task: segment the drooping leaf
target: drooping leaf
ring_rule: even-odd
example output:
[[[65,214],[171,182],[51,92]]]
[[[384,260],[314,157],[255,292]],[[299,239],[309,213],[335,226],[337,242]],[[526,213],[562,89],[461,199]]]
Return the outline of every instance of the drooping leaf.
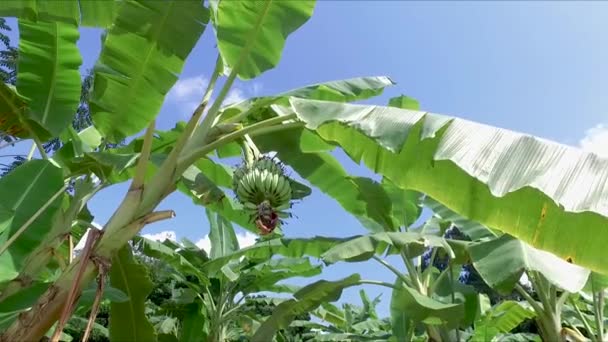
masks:
[[[207,208],[206,212],[208,220],[210,224],[210,231],[209,236],[211,243],[210,257],[214,259],[225,256],[239,249],[239,246],[234,229],[231,223],[219,214],[213,215]]]
[[[294,294],[294,299],[289,300],[282,303],[277,306],[270,317],[258,328],[255,334],[252,338],[252,342],[257,342],[270,341],[279,329],[287,328],[297,315],[311,311],[320,305],[324,302],[332,302],[339,299],[344,289],[359,284],[360,277],[357,273],[337,281],[331,281],[321,280],[311,284],[303,288]]]
[[[423,295],[413,289],[401,284],[398,289],[393,290],[393,297],[391,303],[391,312],[402,312],[407,314],[403,317],[419,322],[431,325],[445,325],[452,328],[456,327],[464,315],[464,307],[462,303],[454,304],[441,302]]]
[[[384,88],[395,84],[389,77],[383,76],[377,76],[375,77],[363,77],[331,81],[308,85],[303,87],[293,89],[273,96],[257,97],[252,98],[233,104],[228,105],[222,109],[223,117],[229,118],[240,113],[248,111],[254,118],[266,110],[266,107],[272,104],[277,103],[288,105],[288,101],[289,97],[293,97],[341,102],[347,102],[363,100],[382,94]]]
[[[475,330],[471,341],[491,341],[494,337],[500,333],[508,333],[525,320],[536,317],[536,313],[532,310],[525,308],[515,301],[505,301],[498,304],[485,314],[481,320],[475,323]]]
[[[495,239],[472,244],[467,247],[474,266],[486,283],[501,293],[509,293],[520,279],[525,271],[538,271],[550,282],[554,285],[569,292],[574,293],[582,289],[589,277],[590,271],[579,266],[567,262],[548,252],[536,249],[524,242],[505,234]]]
[[[217,7],[213,8],[213,22],[216,32],[218,48],[227,68],[237,67],[238,76],[243,79],[250,79],[277,65],[280,59],[286,38],[306,22],[312,14],[315,2],[307,0],[303,1],[220,1]]]
[[[53,136],[57,136],[71,123],[79,104],[81,89],[81,78],[79,70],[82,60],[76,44],[79,37],[78,25],[58,22],[33,22],[22,19],[19,23],[19,30],[20,34],[17,85],[18,92],[27,99],[29,108],[28,115]]]
[[[277,95],[277,97],[295,97],[309,99],[323,100],[341,102],[349,102],[367,99],[381,94],[385,87],[391,86],[395,84],[388,76],[375,76],[373,77],[361,77],[324,82],[310,85],[288,91]]]
[[[7,250],[0,255],[0,282],[10,280],[17,276],[25,259],[43,240],[52,227],[53,216],[61,205],[64,185],[62,171],[47,160],[32,160],[18,167],[8,174],[0,179],[0,193],[7,194],[0,199],[0,207],[5,208],[0,213],[0,221],[7,225],[10,219],[10,228],[3,231],[0,235],[0,246],[4,246],[12,236],[24,226],[41,210],[37,218],[31,222],[19,237],[17,237]],[[46,209],[42,208],[47,205]]]
[[[165,96],[176,81],[186,59],[202,33],[208,20],[208,11],[200,1],[191,0],[151,1],[125,2],[121,5],[114,22],[104,40],[101,54],[95,69],[94,87],[90,106],[94,123],[98,130],[112,142],[117,142],[144,129],[158,113]]]
[[[145,302],[148,295],[153,288],[153,284],[147,274],[147,268],[137,262],[133,257],[130,247],[127,245],[120,249],[117,255],[113,258],[110,273],[111,285],[125,293],[129,297],[129,301],[122,303],[112,302],[110,306],[110,317],[109,326],[110,340],[115,341],[156,341],[157,337],[154,328],[147,318],[145,312]]]
[[[608,212],[604,204],[608,199],[607,183],[608,161],[592,154],[529,136],[456,118],[423,112],[387,107],[353,105],[291,98],[291,109],[326,141],[338,143],[355,162],[364,162],[370,169],[383,175],[402,188],[415,190],[425,193],[460,215],[494,229],[498,229],[513,235],[534,246],[599,272],[608,273],[608,257],[601,242],[607,237]],[[580,227],[585,227],[585,234],[580,233]]]
[[[354,237],[347,240],[347,241],[333,247],[322,255],[323,261],[328,264],[335,263],[339,261],[356,262],[367,260],[376,255],[381,255],[385,253],[400,253],[406,246],[408,249],[408,256],[415,257],[423,254],[428,246],[439,247],[453,253],[451,248],[445,239],[439,237],[410,232],[386,232]]]

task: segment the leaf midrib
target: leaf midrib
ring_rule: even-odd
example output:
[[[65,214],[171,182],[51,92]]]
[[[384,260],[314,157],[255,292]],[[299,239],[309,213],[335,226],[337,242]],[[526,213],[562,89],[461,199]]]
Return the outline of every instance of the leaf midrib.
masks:
[[[137,70],[136,77],[134,79],[133,83],[129,88],[128,96],[122,97],[129,100],[132,99],[139,85],[144,78],[143,76],[148,67],[149,62],[153,51],[157,50],[158,44],[158,38],[163,30],[168,19],[169,15],[172,11],[175,1],[170,1],[167,10],[165,11],[161,21],[154,33],[152,37],[154,39],[152,44],[149,45],[149,48],[143,62],[140,65],[142,66]],[[122,105],[121,108],[125,108]]]
[[[52,102],[52,98],[55,91],[57,80],[57,71],[59,67],[59,34],[58,23],[53,23],[52,26],[55,31],[55,45],[53,46],[54,58],[54,66],[52,70],[51,84],[50,84],[44,111],[43,112],[43,116],[41,120],[42,124],[46,127],[48,117],[50,110],[50,106]]]
[[[263,24],[269,12],[273,0],[266,0],[266,5],[256,23],[253,30],[250,33],[247,38],[246,46],[240,51],[239,59],[233,67],[237,74],[241,66],[252,49],[256,42],[256,38],[257,38]]]
[[[25,190],[19,198],[11,209],[14,211],[20,206],[28,195],[31,190],[37,182],[41,176],[48,167],[51,164],[45,164],[39,171],[34,178],[29,184]]]

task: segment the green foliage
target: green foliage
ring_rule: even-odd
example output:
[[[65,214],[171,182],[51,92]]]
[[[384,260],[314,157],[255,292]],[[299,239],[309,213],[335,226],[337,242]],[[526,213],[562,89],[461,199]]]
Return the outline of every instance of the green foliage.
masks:
[[[109,332],[110,340],[115,341],[156,341],[156,333],[144,313],[145,301],[149,293],[152,289],[153,285],[148,276],[147,269],[133,258],[130,246],[126,246],[121,249],[116,257],[112,261],[112,267],[110,273],[111,285],[128,295],[129,300],[122,303],[113,302],[110,309]]]
[[[590,244],[586,236],[603,237],[606,218],[600,204],[605,196],[595,190],[594,182],[601,182],[604,171],[595,172],[591,170],[608,170],[604,160],[584,152],[528,137],[524,135],[456,118],[390,107],[374,107],[304,99],[290,98],[290,107],[281,109],[282,114],[294,113],[326,141],[339,144],[356,163],[364,162],[369,168],[385,176],[401,188],[421,191],[463,216],[511,234],[535,247],[551,252],[565,259],[571,258],[574,263],[599,272],[606,272],[608,263],[603,261],[602,244]],[[569,170],[577,168],[585,160],[590,160],[588,168],[576,172],[576,176],[570,175]],[[583,225],[590,235],[577,234],[577,227]],[[477,167],[474,159],[489,163],[482,169]],[[570,165],[548,169],[548,165],[566,165]],[[584,189],[577,185],[584,177]],[[596,194],[587,200],[586,193]]]
[[[82,60],[76,44],[79,37],[78,27],[72,24],[62,23],[33,22],[25,20],[19,20],[19,30],[20,34],[17,84],[17,91],[26,99],[29,109],[27,116],[38,123],[51,136],[58,136],[71,123],[79,103],[81,87],[81,79],[79,70]],[[46,89],[45,93],[39,90]]]
[[[277,65],[287,37],[306,22],[312,14],[316,1],[305,0],[307,1],[287,2],[268,1],[262,2],[220,1],[216,6],[212,6],[213,16],[213,21],[218,41],[218,48],[224,61],[224,66],[229,69],[236,69],[238,75],[243,79],[250,79]]]
[[[475,341],[488,341],[493,340],[494,337],[500,333],[507,333],[515,328],[525,320],[535,317],[536,313],[529,309],[523,307],[520,303],[511,301],[505,301],[490,309],[480,320],[475,323],[475,332],[472,338]]]
[[[315,1],[209,1],[208,8],[200,0],[93,0],[65,1],[22,0],[0,2],[0,15],[18,17],[19,49],[11,47],[5,19],[0,19],[0,130],[7,147],[18,139],[32,139],[32,152],[6,164],[0,182],[0,294],[0,340],[38,340],[51,334],[75,282],[75,309],[61,335],[63,340],[81,340],[95,296],[102,296],[91,340],[200,341],[436,341],[605,340],[606,240],[605,180],[606,160],[533,137],[420,110],[418,101],[405,95],[391,98],[387,107],[347,104],[379,95],[395,82],[386,76],[355,78],[318,83],[221,107],[236,77],[247,81],[278,65],[288,37],[311,18]],[[239,247],[233,224],[258,232],[249,214],[275,223],[273,213],[286,214],[288,200],[308,200],[312,186],[329,196],[371,233],[352,237],[283,238],[282,234],[261,237],[252,247]],[[212,79],[191,119],[167,131],[157,131],[153,124],[165,98],[210,22],[219,55]],[[210,254],[188,240],[155,242],[137,235],[144,226],[174,214],[154,209],[176,189],[204,208],[209,221]],[[104,232],[91,248],[92,257],[71,259],[69,240],[78,240],[94,220],[86,204],[101,189],[130,180],[131,184],[122,202],[104,225]],[[319,280],[300,288],[290,281],[320,275],[328,264],[365,261],[372,259],[397,276],[394,284],[353,276],[333,281]],[[281,163],[304,180],[279,186],[278,178],[263,182],[234,171],[223,158],[242,155],[254,170],[278,171],[276,164],[251,163],[254,157],[274,151]],[[102,51],[92,72],[80,78],[81,56],[76,44],[81,27],[102,27]],[[345,289],[365,284],[387,288],[391,295],[390,317],[379,317],[375,308],[379,301],[360,291],[362,306],[334,305]],[[373,179],[351,175],[334,155],[339,149],[377,174]],[[104,259],[112,264],[103,295],[96,292],[97,266]],[[264,201],[242,199],[276,192],[271,214],[259,207]],[[422,223],[424,208],[434,211],[432,217]],[[459,273],[479,276],[477,285]],[[388,255],[401,257],[403,265],[392,262]],[[250,184],[262,187],[254,191],[245,191]],[[528,276],[529,286],[522,285],[522,275]],[[222,88],[214,95],[216,81]]]
[[[17,276],[25,259],[33,249],[39,245],[50,230],[55,212],[59,209],[64,188],[61,170],[45,160],[35,160],[18,167],[10,174],[0,179],[0,192],[6,194],[13,194],[13,196],[3,196],[0,201],[0,247],[2,251],[0,255],[0,263],[2,267],[0,274],[0,281],[4,282],[12,279]]]
[[[294,293],[294,299],[288,300],[278,305],[271,316],[258,328],[252,339],[253,342],[258,341],[267,341],[273,337],[277,330],[286,328],[298,315],[312,310],[325,302],[330,302],[335,301],[340,298],[343,289],[359,284],[360,277],[357,273],[346,278],[336,281],[332,281],[320,280],[305,287]]]
[[[187,57],[203,32],[209,17],[208,10],[202,6],[201,1],[191,0],[179,1],[148,1],[140,3],[128,1],[121,5],[113,24],[104,37],[102,52],[96,65],[91,106],[92,118],[98,130],[111,142],[117,142],[144,129],[160,110],[164,97],[175,83]],[[143,29],[149,25],[150,29]]]
[[[510,292],[526,270],[540,272],[554,285],[571,292],[577,292],[581,290],[587,281],[589,275],[589,271],[579,266],[571,264],[549,253],[535,249],[525,243],[507,235],[504,235],[496,239],[472,244],[468,248],[471,258],[476,269],[488,284],[501,292]]]

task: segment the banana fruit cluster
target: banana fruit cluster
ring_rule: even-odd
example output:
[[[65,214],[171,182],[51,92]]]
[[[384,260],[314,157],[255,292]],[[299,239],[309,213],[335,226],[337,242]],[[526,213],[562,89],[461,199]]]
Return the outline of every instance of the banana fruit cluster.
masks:
[[[233,188],[238,199],[246,208],[257,213],[260,205],[265,202],[270,204],[273,210],[279,212],[290,208],[292,192],[290,180],[285,175],[282,165],[277,160],[264,156],[254,161],[252,164],[242,166],[234,172],[233,182]]]

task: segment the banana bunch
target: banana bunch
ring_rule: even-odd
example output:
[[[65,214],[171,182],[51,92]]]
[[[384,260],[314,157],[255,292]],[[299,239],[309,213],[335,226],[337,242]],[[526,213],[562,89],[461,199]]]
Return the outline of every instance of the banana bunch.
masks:
[[[255,160],[251,165],[243,165],[234,172],[233,183],[233,188],[239,201],[248,209],[257,214],[260,205],[264,202],[269,203],[273,210],[279,212],[290,208],[292,192],[290,180],[284,175],[284,169],[280,163],[271,158],[265,156]]]

